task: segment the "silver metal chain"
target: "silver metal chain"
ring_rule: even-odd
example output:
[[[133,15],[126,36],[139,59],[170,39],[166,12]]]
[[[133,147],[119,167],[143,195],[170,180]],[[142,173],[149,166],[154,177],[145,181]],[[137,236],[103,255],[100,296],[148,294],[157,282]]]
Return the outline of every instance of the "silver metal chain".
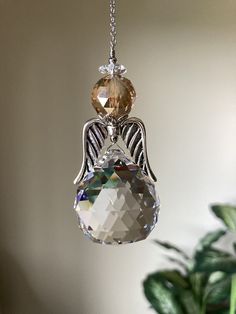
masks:
[[[116,75],[121,75],[125,74],[128,70],[123,66],[125,65],[119,64],[117,63],[116,52],[115,50],[117,42],[116,37],[117,33],[116,28],[116,8],[117,0],[109,0],[110,16],[110,45],[109,60],[109,64],[100,66],[99,68],[99,72],[103,74]]]
[[[117,33],[116,28],[116,0],[110,0],[110,51],[109,62],[115,64],[117,61],[116,57],[115,48],[117,43],[116,36]]]

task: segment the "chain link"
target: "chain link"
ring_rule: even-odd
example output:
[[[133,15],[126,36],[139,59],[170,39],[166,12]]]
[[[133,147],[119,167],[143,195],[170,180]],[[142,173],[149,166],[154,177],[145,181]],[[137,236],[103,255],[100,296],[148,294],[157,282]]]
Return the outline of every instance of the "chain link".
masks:
[[[117,43],[116,36],[117,32],[116,31],[116,0],[110,0],[110,51],[109,62],[115,64],[117,60],[116,57],[115,48]]]

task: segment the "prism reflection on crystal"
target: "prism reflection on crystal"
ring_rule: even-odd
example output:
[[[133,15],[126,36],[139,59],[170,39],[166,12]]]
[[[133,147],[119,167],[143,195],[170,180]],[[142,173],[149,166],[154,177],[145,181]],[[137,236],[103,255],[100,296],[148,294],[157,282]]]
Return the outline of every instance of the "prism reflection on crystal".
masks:
[[[156,195],[154,184],[140,168],[130,160],[118,149],[109,149],[106,153],[98,162],[93,171],[88,173],[79,185],[74,207],[78,216],[80,227],[87,236],[95,242],[107,244],[118,244],[135,242],[146,238],[152,230],[157,222],[159,207],[159,199]]]

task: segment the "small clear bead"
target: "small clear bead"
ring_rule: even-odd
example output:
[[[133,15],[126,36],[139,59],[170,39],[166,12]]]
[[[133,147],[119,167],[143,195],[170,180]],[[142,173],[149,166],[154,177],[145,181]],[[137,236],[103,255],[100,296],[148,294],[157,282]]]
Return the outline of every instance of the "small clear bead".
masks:
[[[99,72],[103,74],[109,74],[114,75],[112,74],[120,75],[124,74],[128,71],[127,70],[124,66],[124,65],[112,63],[109,64],[100,66],[99,68]]]

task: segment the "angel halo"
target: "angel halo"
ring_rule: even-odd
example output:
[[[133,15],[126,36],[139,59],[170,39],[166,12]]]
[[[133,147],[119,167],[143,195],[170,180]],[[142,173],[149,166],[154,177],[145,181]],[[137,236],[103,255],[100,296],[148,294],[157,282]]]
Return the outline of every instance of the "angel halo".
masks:
[[[136,95],[134,88],[131,82],[122,75],[126,72],[125,66],[116,63],[115,50],[115,0],[110,0],[111,32],[111,44],[109,64],[99,68],[100,72],[105,75],[94,86],[91,99],[98,116],[86,122],[83,129],[83,159],[81,169],[74,182],[77,186],[77,192],[74,205],[78,218],[80,228],[92,241],[103,244],[120,244],[136,242],[145,239],[150,233],[156,224],[160,205],[159,198],[156,194],[154,183],[157,179],[150,168],[147,153],[145,126],[139,118],[129,117]],[[121,140],[129,152],[129,157],[117,143]]]

